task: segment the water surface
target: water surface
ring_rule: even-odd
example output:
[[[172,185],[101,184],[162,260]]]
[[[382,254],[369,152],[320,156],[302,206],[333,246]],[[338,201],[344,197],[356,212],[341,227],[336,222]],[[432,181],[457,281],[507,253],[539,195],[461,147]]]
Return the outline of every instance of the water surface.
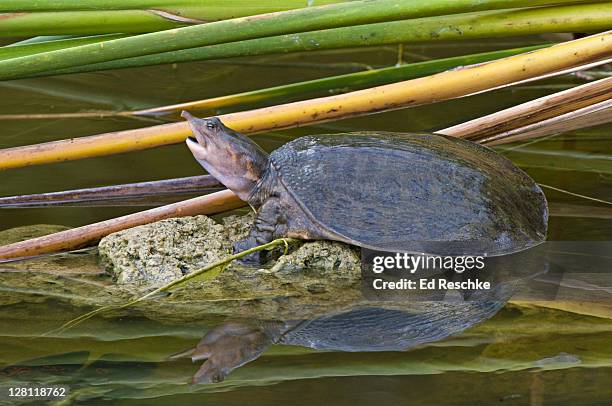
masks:
[[[516,404],[608,404],[611,398],[612,323],[608,304],[590,302],[577,306],[529,306],[519,302],[507,304],[495,317],[454,337],[406,352],[323,352],[291,346],[272,346],[261,358],[235,371],[225,382],[216,385],[192,387],[187,384],[197,367],[189,361],[167,361],[167,356],[195,344],[204,332],[224,321],[225,315],[204,313],[198,322],[185,322],[169,316],[152,318],[137,310],[117,317],[95,318],[64,336],[38,337],[93,307],[61,294],[57,285],[64,277],[49,276],[45,283],[56,287],[47,295],[39,278],[36,291],[29,291],[26,279],[18,290],[4,278],[0,283],[0,372],[9,382],[63,383],[72,386],[75,399],[94,404],[108,399],[117,404],[172,404],[191,402],[207,404],[265,404],[285,402],[308,405],[319,402],[339,404],[402,404],[408,400],[429,404],[503,403]],[[398,60],[395,46],[370,49],[199,63],[6,82],[0,84],[0,114],[136,109],[212,97],[375,67],[390,66]],[[183,144],[134,153],[6,171],[0,174],[0,195],[36,193],[201,174],[202,170]],[[401,131],[433,131],[580,84],[585,80],[574,76],[564,76],[458,100],[325,124],[255,135],[254,139],[269,151],[298,136],[333,132],[372,130]],[[505,153],[531,175],[536,181],[599,199],[612,201],[612,125],[606,125],[551,137]],[[0,121],[0,148],[4,148],[151,125],[157,122],[125,118],[89,119],[20,120]],[[549,228],[549,239],[557,241],[607,241],[612,234],[612,216],[594,215],[591,208],[607,206],[571,195],[545,190],[553,212]],[[23,225],[46,224],[77,226],[137,211],[144,207],[100,208],[0,209],[0,231]],[[96,269],[95,252],[58,257],[52,264],[31,262],[22,265],[29,269],[60,267],[72,283],[86,283],[93,295],[111,282]],[[519,41],[504,40],[406,47],[405,60],[412,61],[519,46]],[[555,216],[556,209],[570,207],[570,215]],[[573,286],[577,297],[587,298],[589,292]],[[608,277],[595,282],[606,289],[612,286]]]

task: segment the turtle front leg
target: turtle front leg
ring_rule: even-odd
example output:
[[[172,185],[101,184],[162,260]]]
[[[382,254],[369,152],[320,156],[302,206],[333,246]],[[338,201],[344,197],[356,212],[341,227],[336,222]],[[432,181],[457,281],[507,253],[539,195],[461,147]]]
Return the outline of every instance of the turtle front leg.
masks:
[[[233,249],[234,253],[238,253],[246,250],[269,242],[276,238],[283,236],[287,229],[285,218],[280,203],[279,198],[269,198],[261,207],[258,212],[252,229],[246,238],[235,243]],[[258,251],[242,258],[240,262],[244,264],[253,265],[259,265],[267,261],[268,251]]]
[[[207,333],[193,351],[191,355],[192,361],[206,360],[191,381],[195,384],[221,382],[230,372],[238,367],[258,358],[272,343],[275,330],[271,328],[267,329],[263,326],[251,325],[239,322],[228,322]]]

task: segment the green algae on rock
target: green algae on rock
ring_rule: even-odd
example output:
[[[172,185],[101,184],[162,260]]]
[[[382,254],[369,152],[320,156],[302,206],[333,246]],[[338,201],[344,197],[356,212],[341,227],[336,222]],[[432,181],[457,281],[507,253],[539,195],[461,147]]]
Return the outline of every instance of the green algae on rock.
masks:
[[[164,220],[115,233],[104,238],[99,245],[99,253],[102,266],[121,284],[135,283],[153,285],[161,285],[172,281],[188,273],[231,255],[233,244],[247,234],[253,220],[253,215],[231,216],[224,218],[221,224],[205,216],[186,217]],[[359,250],[344,243],[325,241],[315,241],[302,244],[290,253],[281,257],[276,261],[270,261],[261,268],[273,273],[284,274],[299,272],[321,272],[326,278],[334,274],[351,275],[352,279],[359,278],[360,267]],[[242,274],[235,275],[240,281],[256,271],[244,269]],[[230,268],[241,267],[237,264],[231,264]]]
[[[119,283],[141,283],[153,285],[161,285],[179,278],[190,271],[220,260],[231,254],[231,240],[239,238],[241,231],[240,223],[235,227],[218,224],[207,216],[195,216],[169,219],[121,231],[105,237],[99,244],[99,252],[101,264]],[[228,218],[225,223],[230,225],[235,218]]]

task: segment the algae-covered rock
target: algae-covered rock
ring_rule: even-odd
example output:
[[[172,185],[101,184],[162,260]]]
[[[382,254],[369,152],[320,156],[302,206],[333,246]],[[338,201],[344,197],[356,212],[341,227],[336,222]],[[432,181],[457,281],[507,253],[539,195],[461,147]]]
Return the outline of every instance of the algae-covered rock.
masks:
[[[231,254],[233,242],[243,237],[247,233],[246,221],[234,216],[226,219],[222,225],[205,216],[168,219],[122,231],[106,236],[99,244],[99,252],[101,265],[114,276],[118,283],[144,283],[154,285],[161,285],[181,277],[191,271],[222,259]]]
[[[138,283],[152,285],[162,285],[193,271],[231,255],[233,244],[246,236],[253,222],[253,215],[225,217],[222,223],[218,223],[206,216],[187,217],[164,220],[122,231],[105,237],[99,244],[99,253],[102,266],[121,284]],[[272,260],[262,268],[268,272],[282,274],[311,272],[311,276],[326,277],[332,274],[350,275],[353,279],[359,277],[360,267],[359,250],[343,243],[327,241],[315,241],[302,244],[288,254],[280,257],[277,262]],[[238,280],[251,278],[255,270],[243,269],[241,273],[234,275]],[[228,269],[231,274],[240,265],[232,264]],[[321,291],[320,287],[312,287],[311,291]],[[319,272],[315,276],[312,272]]]
[[[359,249],[340,242],[324,241],[316,241],[305,243],[287,255],[282,256],[272,268],[272,272],[278,272],[295,271],[302,272],[309,269],[322,270],[329,272],[353,273],[360,271],[360,258]]]

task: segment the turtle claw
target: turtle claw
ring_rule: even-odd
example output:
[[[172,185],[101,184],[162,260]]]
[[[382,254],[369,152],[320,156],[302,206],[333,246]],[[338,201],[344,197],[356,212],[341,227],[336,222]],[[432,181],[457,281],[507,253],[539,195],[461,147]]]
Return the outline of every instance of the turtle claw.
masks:
[[[206,361],[200,368],[197,372],[192,379],[192,384],[206,384],[217,383],[222,382],[230,371],[225,370],[215,365],[209,361]]]

